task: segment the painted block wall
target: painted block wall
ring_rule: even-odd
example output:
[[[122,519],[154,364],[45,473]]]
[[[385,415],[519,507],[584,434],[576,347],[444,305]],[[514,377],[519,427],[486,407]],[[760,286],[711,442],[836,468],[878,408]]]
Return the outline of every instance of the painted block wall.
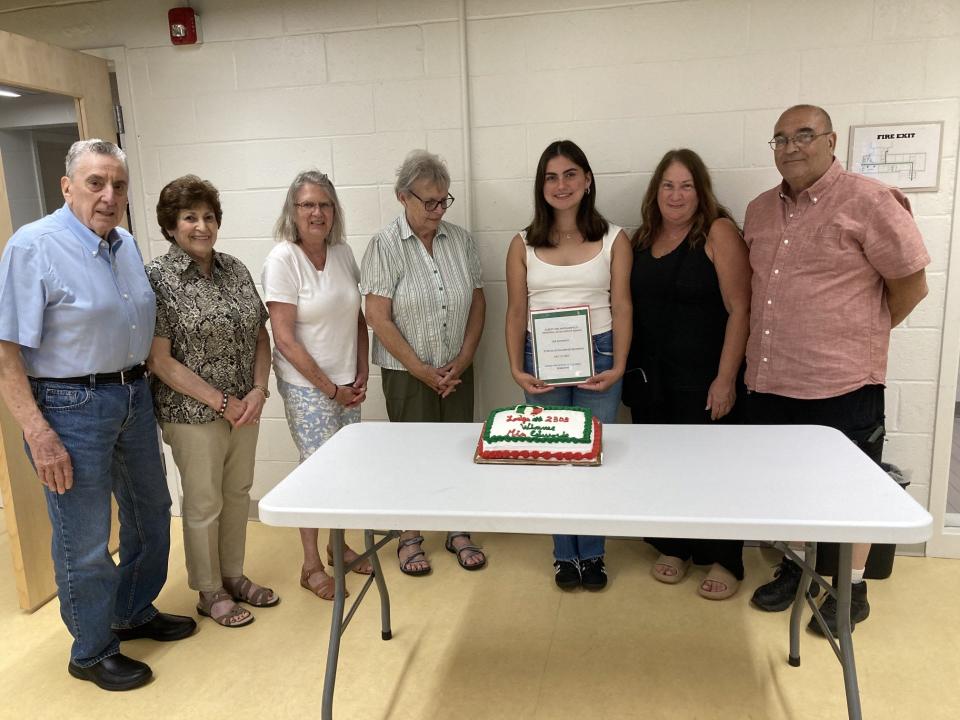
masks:
[[[801,5],[779,0],[668,0],[661,2],[596,2],[589,0],[469,0],[466,4],[470,116],[460,117],[458,3],[448,0],[278,0],[193,0],[202,19],[204,44],[174,49],[165,36],[168,2],[109,0],[97,4],[63,5],[0,13],[0,28],[76,49],[125,46],[143,196],[133,200],[149,213],[164,182],[190,171],[212,180],[223,191],[224,219],[219,248],[243,259],[258,278],[285,188],[297,170],[313,165],[331,174],[342,195],[350,243],[359,259],[371,234],[400,211],[392,192],[393,171],[408,149],[423,146],[447,158],[457,199],[447,218],[463,224],[466,192],[475,201],[471,227],[480,246],[488,303],[486,330],[476,361],[479,380],[478,412],[521,398],[507,370],[503,340],[505,252],[510,238],[532,215],[532,175],[541,149],[554,138],[570,137],[583,146],[595,170],[600,208],[613,223],[633,228],[639,221],[639,202],[656,162],[666,149],[686,145],[703,154],[720,198],[741,222],[749,199],[780,181],[767,142],[779,112],[797,101],[824,105],[832,115],[839,136],[838,157],[845,163],[849,125],[943,119],[945,127],[939,192],[909,194],[933,261],[928,270],[930,296],[893,335],[888,375],[888,458],[909,470],[912,493],[922,504],[928,501],[935,406],[957,161],[960,105],[960,4],[949,0],[811,0]],[[295,454],[278,399],[270,398],[261,428],[255,495],[259,496],[294,466]],[[135,230],[152,255],[166,250],[157,227],[142,220]],[[373,378],[364,419],[386,417],[377,377]],[[471,158],[462,157],[463,132],[472,142]],[[467,159],[474,181],[463,186]]]

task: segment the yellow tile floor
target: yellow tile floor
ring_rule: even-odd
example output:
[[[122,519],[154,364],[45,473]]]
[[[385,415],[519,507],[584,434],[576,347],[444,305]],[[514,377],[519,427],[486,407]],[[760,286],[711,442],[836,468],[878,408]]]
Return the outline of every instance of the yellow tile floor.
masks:
[[[694,592],[704,569],[693,569],[683,583],[672,587],[654,581],[647,572],[656,553],[640,541],[612,540],[607,544],[611,584],[604,593],[563,593],[552,585],[549,537],[512,535],[481,535],[490,557],[489,568],[472,574],[459,569],[437,533],[426,533],[434,574],[421,579],[399,575],[392,544],[382,551],[393,608],[393,641],[380,640],[379,609],[373,589],[343,639],[334,716],[342,720],[555,719],[815,718],[823,720],[846,718],[841,673],[827,642],[803,631],[801,668],[787,666],[787,613],[761,614],[747,604],[752,589],[768,579],[772,558],[756,549],[747,549],[747,580],[736,598],[718,603],[702,600]],[[107,693],[67,675],[69,638],[60,621],[56,599],[31,615],[17,609],[6,529],[0,527],[0,718],[72,720],[86,718],[318,718],[331,607],[299,587],[299,546],[296,531],[250,523],[246,573],[282,594],[277,608],[256,610],[257,622],[244,629],[224,629],[202,618],[197,635],[178,643],[126,642],[123,651],[152,665],[156,679],[146,687],[127,693]],[[898,557],[891,580],[869,582],[873,616],[854,633],[864,714],[869,720],[960,717],[960,561]],[[186,586],[179,521],[174,519],[169,580],[157,603],[164,611],[194,615],[195,596]],[[348,587],[359,588],[362,579],[352,576]]]

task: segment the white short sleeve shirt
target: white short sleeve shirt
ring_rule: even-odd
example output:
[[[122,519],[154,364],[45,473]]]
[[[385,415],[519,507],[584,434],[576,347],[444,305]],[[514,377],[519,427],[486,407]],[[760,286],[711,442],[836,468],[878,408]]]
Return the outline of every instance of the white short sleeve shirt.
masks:
[[[351,248],[346,243],[328,246],[324,270],[318,271],[299,245],[287,241],[276,245],[267,257],[263,268],[262,281],[265,301],[289,303],[297,306],[295,337],[307,350],[320,368],[333,383],[340,385],[352,383],[356,378],[357,344],[357,323],[360,310],[360,296],[358,288],[360,273]],[[312,383],[298,371],[274,346],[273,363],[278,378],[292,385],[314,387]]]

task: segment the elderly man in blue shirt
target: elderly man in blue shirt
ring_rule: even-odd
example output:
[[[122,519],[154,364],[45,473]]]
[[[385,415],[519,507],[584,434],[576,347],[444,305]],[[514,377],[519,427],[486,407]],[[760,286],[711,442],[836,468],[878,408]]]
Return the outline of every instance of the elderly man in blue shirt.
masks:
[[[116,145],[98,139],[75,142],[66,157],[66,176],[60,181],[65,205],[48,216],[22,227],[11,237],[0,260],[0,391],[22,429],[26,448],[44,489],[53,532],[52,551],[62,618],[73,638],[68,671],[107,690],[128,690],[148,683],[153,673],[147,665],[120,653],[119,641],[133,639],[176,640],[190,635],[197,626],[192,618],[161,613],[152,605],[166,579],[169,544],[169,495],[164,478],[154,414],[144,364],[154,333],[155,301],[137,244],[129,233],[118,227],[127,206],[128,174],[125,155]],[[120,521],[119,567],[108,552],[112,493],[117,499]]]

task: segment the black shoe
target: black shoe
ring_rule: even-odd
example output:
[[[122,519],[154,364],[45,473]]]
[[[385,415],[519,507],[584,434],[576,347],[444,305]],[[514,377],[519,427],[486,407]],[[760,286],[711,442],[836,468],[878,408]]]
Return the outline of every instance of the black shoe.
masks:
[[[580,569],[581,583],[585,589],[592,591],[602,590],[607,584],[607,576],[602,556],[586,560],[580,562]]]
[[[581,585],[581,574],[579,565],[573,561],[564,561],[558,560],[554,562],[555,576],[555,581],[558,587],[565,590],[573,589]]]
[[[119,653],[107,657],[90,667],[79,667],[72,662],[68,663],[68,671],[73,677],[92,682],[102,689],[112,691],[125,691],[139,687],[149,682],[152,677],[152,671],[148,665]]]
[[[120,641],[125,641],[144,638],[159,641],[176,641],[192,635],[197,626],[195,620],[189,617],[158,612],[151,620],[136,627],[123,629],[114,629],[113,631]]]
[[[870,608],[867,596],[866,581],[862,581],[852,585],[850,616],[852,633],[855,629],[856,624],[865,620],[869,616]],[[833,637],[838,638],[837,619],[837,600],[832,596],[828,596],[820,607],[820,612]],[[823,637],[823,630],[814,615],[807,628]]]
[[[785,556],[775,571],[774,580],[757,588],[751,599],[751,603],[759,609],[770,612],[779,612],[787,609],[793,604],[800,581],[802,568]],[[819,585],[815,582],[810,583],[810,592],[812,597],[816,597],[819,593]]]

